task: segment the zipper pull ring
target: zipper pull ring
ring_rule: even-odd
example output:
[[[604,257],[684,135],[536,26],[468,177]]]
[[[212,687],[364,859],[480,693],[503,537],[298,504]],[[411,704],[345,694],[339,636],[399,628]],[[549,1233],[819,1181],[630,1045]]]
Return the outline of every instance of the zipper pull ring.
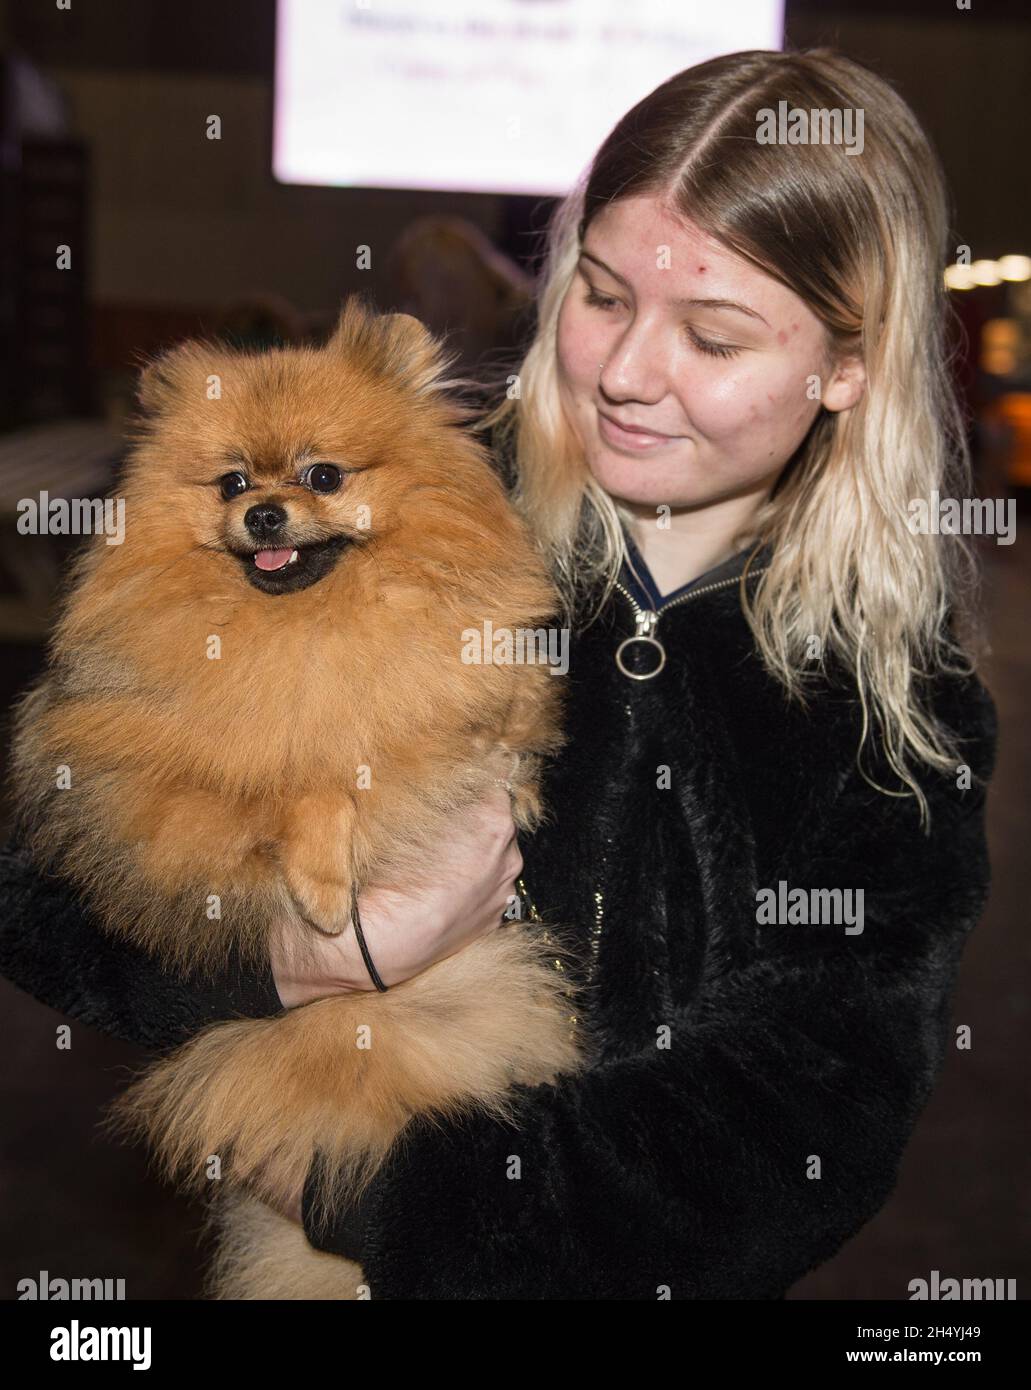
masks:
[[[633,680],[648,680],[659,674],[666,663],[666,652],[660,641],[654,635],[659,619],[659,614],[653,610],[642,610],[636,614],[636,631],[634,635],[623,640],[615,652],[615,659],[617,666],[624,675]],[[642,673],[630,670],[624,663],[623,654],[625,648],[636,643],[646,643],[655,648],[660,656],[654,668]]]

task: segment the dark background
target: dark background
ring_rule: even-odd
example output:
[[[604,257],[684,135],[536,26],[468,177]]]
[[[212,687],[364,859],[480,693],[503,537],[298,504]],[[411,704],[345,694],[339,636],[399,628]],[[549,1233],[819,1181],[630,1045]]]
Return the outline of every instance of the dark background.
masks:
[[[12,77],[4,75],[0,166],[5,201],[0,226],[0,489],[17,494],[26,460],[42,454],[71,487],[103,482],[116,460],[138,360],[178,338],[214,328],[248,341],[296,341],[325,332],[348,292],[365,289],[381,308],[409,307],[452,336],[471,369],[518,343],[536,240],[550,207],[548,200],[487,195],[279,187],[269,173],[274,15],[272,0],[74,3],[71,12],[24,0],[0,12],[0,53],[29,62],[64,107],[62,130],[21,133],[11,125]],[[992,653],[983,674],[1000,710],[1003,737],[988,809],[994,884],[989,910],[968,944],[952,1017],[973,1027],[973,1050],[953,1053],[906,1155],[897,1191],[881,1214],[834,1259],[796,1286],[793,1298],[906,1298],[908,1280],[931,1275],[1016,1279],[1020,1298],[1028,1288],[1029,1141],[1025,1075],[1030,1034],[1025,916],[1031,894],[1028,831],[1031,556],[1025,539],[1030,445],[988,409],[1005,387],[977,366],[982,323],[1011,311],[1002,289],[953,296],[968,332],[960,362],[982,495],[1013,495],[1022,507],[1015,546],[981,542]],[[98,1113],[142,1054],[73,1023],[71,1051],[55,1049],[56,1014],[0,980],[0,1110],[2,1114],[0,1297],[13,1298],[17,1279],[38,1274],[126,1278],[128,1298],[191,1298],[198,1292],[200,1213],[149,1178],[141,1154],[112,1146],[95,1133]],[[943,160],[955,200],[956,243],[969,245],[975,258],[1031,252],[1027,103],[1031,58],[1025,4],[882,3],[866,0],[851,7],[797,0],[787,6],[787,39],[795,47],[829,42],[896,83],[924,123]],[[68,555],[60,543],[42,569],[22,573],[6,537],[0,548],[0,710],[40,667],[56,576]],[[51,226],[72,227],[75,270],[56,287],[33,258],[34,237],[53,245]],[[465,308],[442,313],[424,252],[441,264],[445,237],[468,295]],[[196,138],[198,123],[212,110],[224,118],[218,145]],[[486,323],[476,317],[478,285],[487,285],[496,310]],[[372,270],[356,270],[354,247],[372,246]],[[449,219],[412,242],[421,217]],[[500,259],[486,268],[483,245],[493,245]]]

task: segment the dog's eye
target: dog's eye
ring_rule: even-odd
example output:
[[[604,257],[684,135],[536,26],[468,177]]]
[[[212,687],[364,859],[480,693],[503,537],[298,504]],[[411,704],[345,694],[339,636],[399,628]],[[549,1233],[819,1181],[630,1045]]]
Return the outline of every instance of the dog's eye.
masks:
[[[342,471],[333,465],[324,463],[318,463],[310,466],[303,475],[303,483],[316,493],[332,493],[340,487],[342,480]]]
[[[221,496],[226,500],[231,500],[247,490],[248,486],[246,477],[241,472],[231,472],[222,476],[219,481]]]

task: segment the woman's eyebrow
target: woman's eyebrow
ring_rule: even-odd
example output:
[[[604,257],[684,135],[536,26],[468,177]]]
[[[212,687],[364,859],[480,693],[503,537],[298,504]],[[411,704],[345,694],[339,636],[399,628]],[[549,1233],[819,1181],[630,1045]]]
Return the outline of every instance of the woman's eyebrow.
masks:
[[[718,309],[731,309],[759,320],[769,328],[770,324],[756,311],[738,302],[722,299],[708,299],[692,298],[688,299],[676,298],[669,301],[673,306],[679,308],[700,307]]]
[[[770,328],[768,321],[756,311],[747,306],[736,301],[714,298],[677,298],[670,299],[671,306],[679,309],[700,307],[705,308],[735,310],[750,317],[757,319]],[[627,280],[603,261],[585,250],[581,250],[580,257],[597,265],[628,290],[632,288]]]

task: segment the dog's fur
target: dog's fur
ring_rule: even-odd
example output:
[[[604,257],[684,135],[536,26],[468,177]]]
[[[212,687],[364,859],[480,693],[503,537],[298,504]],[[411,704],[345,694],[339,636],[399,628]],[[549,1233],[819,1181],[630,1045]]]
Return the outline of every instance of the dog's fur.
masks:
[[[423,326],[406,315],[379,316],[352,298],[327,346],[246,354],[209,341],[187,343],[150,364],[141,376],[139,429],[118,489],[127,507],[124,545],[97,536],[78,559],[51,645],[48,671],[17,708],[13,760],[19,824],[37,862],[75,883],[109,932],[138,941],[174,969],[219,969],[233,948],[250,961],[267,952],[271,927],[290,914],[329,934],[347,929],[352,886],[417,877],[452,816],[508,774],[517,825],[532,829],[543,815],[537,788],[542,759],[561,747],[558,682],[543,665],[462,662],[463,630],[538,628],[556,612],[556,596],[530,537],[444,386],[445,355]],[[149,1140],[167,1174],[199,1192],[221,1171],[223,1237],[212,1289],[220,1297],[357,1297],[357,1267],[311,1250],[301,1232],[254,1199],[300,1189],[317,1152],[324,1156],[315,1210],[366,1185],[412,1115],[457,1115],[474,1108],[504,1115],[513,1083],[544,1084],[585,1064],[570,1027],[571,998],[551,942],[518,924],[494,932],[386,993],[336,995],[272,1019],[215,1025],[151,1067],[116,1104],[114,1127]],[[243,518],[258,503],[280,504],[289,520],[271,544],[299,548],[301,564],[272,577],[254,572],[255,539]],[[340,489],[324,494],[297,485],[298,472],[315,460],[343,469]],[[218,480],[239,470],[252,486],[226,501]]]

